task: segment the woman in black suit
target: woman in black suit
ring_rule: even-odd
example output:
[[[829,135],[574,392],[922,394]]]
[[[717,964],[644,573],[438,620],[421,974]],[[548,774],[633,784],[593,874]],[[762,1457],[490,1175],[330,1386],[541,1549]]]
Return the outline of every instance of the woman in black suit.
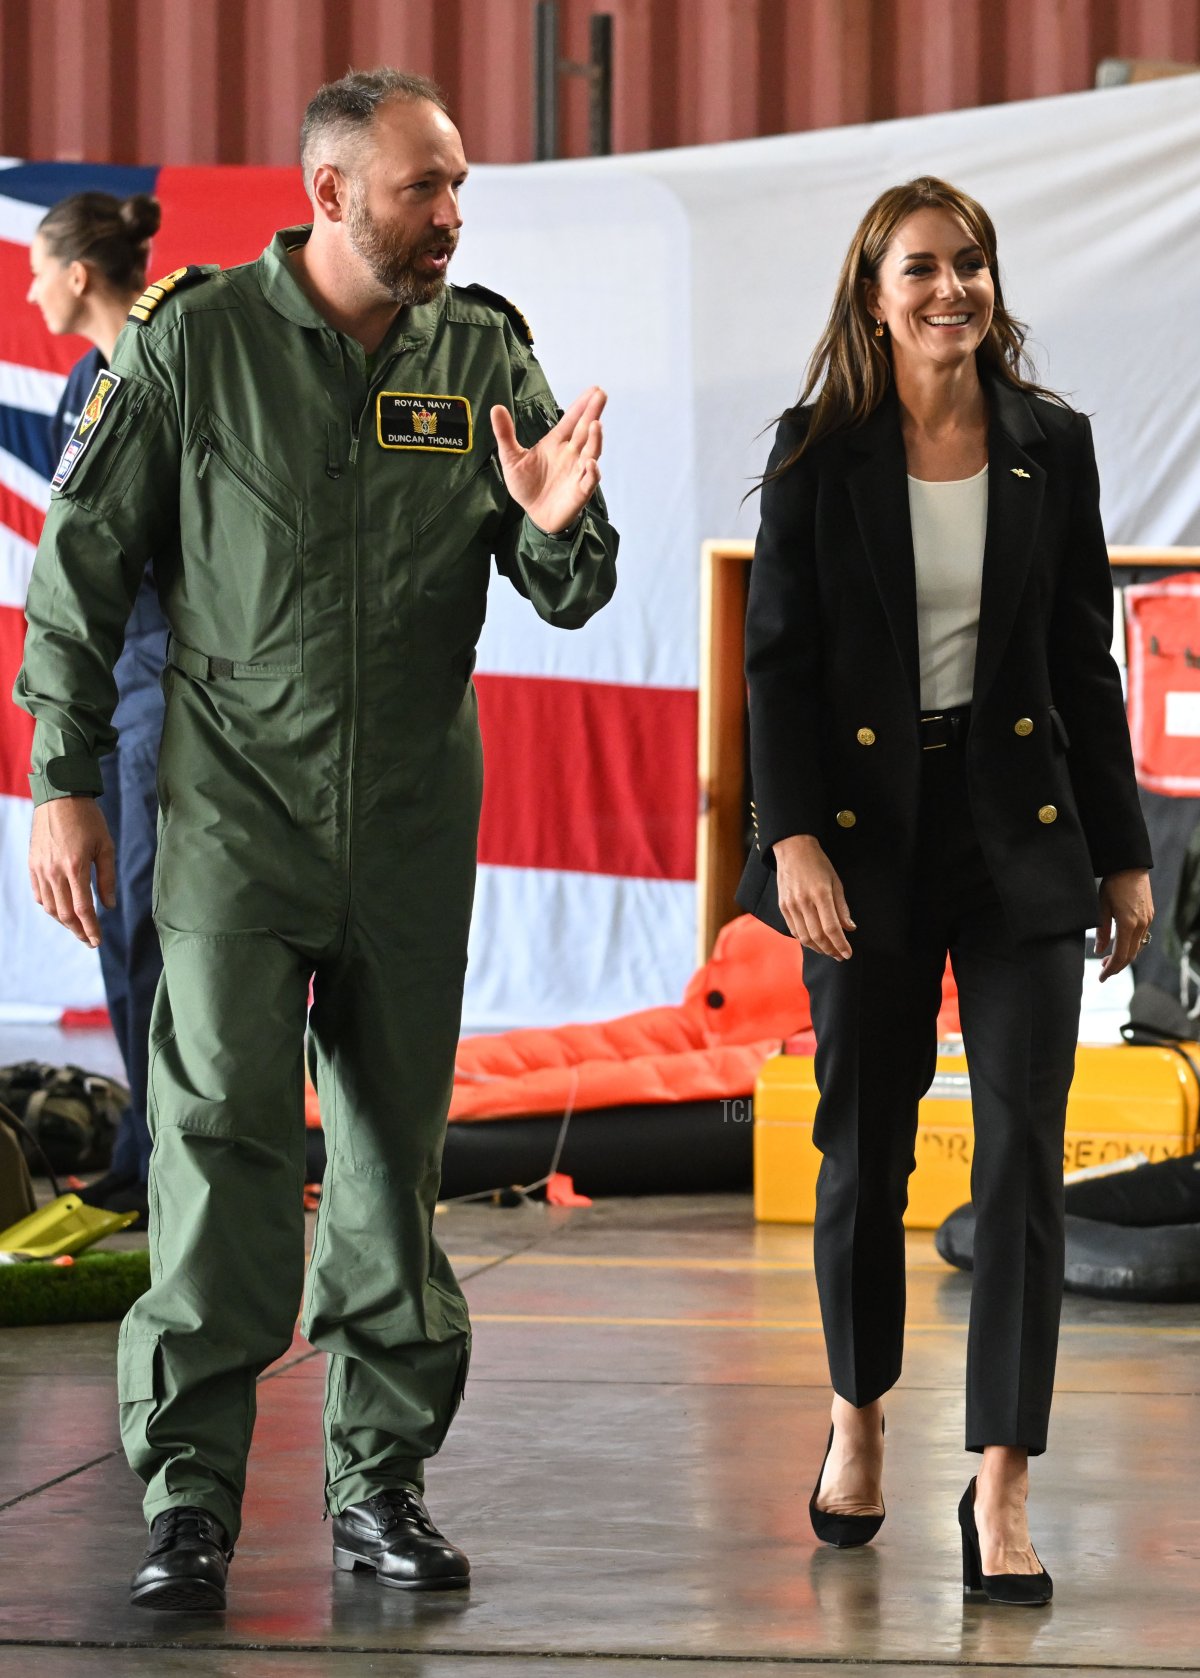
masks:
[[[1124,969],[1150,934],[1149,842],[1140,816],[1119,673],[1111,657],[1112,595],[1089,422],[1023,376],[1022,330],[1003,304],[992,223],[980,205],[946,183],[925,177],[883,193],[858,226],[800,402],[783,416],[762,486],[762,521],[751,574],[746,655],[757,838],[738,896],[743,906],[802,941],[818,1045],[816,1270],[834,1393],[830,1444],[810,1507],[817,1535],[840,1546],[868,1542],[882,1523],[883,1396],[900,1375],[904,1308],[903,1217],[920,1099],[933,1078],[942,971],[948,951],[956,974],[974,1117],[975,1268],[967,1362],[967,1447],[983,1457],[961,1505],[965,1587],[1001,1601],[1047,1602],[1052,1586],[1030,1543],[1025,1510],[1029,1456],[1045,1450],[1063,1283],[1062,1142],[1078,1030],[1085,929],[1096,924],[1105,979]]]

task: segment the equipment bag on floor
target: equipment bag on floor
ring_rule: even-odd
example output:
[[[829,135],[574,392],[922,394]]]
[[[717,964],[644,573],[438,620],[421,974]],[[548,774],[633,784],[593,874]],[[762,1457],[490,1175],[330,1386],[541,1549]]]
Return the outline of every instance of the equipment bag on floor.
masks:
[[[16,1115],[56,1172],[101,1171],[109,1164],[119,1118],[130,1098],[125,1085],[74,1066],[60,1067],[32,1061],[0,1068],[0,1101]],[[33,1170],[42,1169],[42,1163],[26,1141],[23,1150]]]
[[[17,1122],[0,1107],[0,1229],[4,1229],[32,1213],[36,1206],[32,1182],[24,1154]]]

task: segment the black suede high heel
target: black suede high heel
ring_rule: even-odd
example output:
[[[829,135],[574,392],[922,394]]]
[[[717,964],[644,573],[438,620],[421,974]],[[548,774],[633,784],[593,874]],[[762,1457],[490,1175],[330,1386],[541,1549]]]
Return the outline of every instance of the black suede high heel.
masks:
[[[809,1506],[810,1520],[815,1534],[821,1541],[838,1548],[860,1547],[870,1542],[877,1534],[885,1519],[886,1511],[878,1515],[839,1515],[820,1510],[817,1506],[817,1498],[834,1438],[834,1428],[831,1424],[827,1448]]]
[[[958,1516],[962,1537],[964,1599],[983,1596],[991,1603],[1006,1605],[1039,1606],[1050,1603],[1053,1593],[1053,1581],[1043,1566],[1041,1573],[987,1575],[982,1572],[979,1538],[974,1506],[976,1479],[972,1478],[960,1501]]]

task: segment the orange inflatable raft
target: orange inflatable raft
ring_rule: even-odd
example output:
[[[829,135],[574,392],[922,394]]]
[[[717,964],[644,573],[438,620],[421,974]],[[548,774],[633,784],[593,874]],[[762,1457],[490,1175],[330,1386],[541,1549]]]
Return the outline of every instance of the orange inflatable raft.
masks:
[[[451,1196],[537,1180],[547,1171],[564,1113],[572,1113],[560,1165],[586,1194],[687,1192],[750,1187],[752,1167],[751,1097],[762,1062],[786,1041],[790,1053],[812,1053],[811,1012],[802,974],[802,948],[746,914],[725,925],[711,957],[691,978],[680,1004],[644,1010],[604,1022],[464,1038],[459,1046],[443,1167],[443,1195]],[[953,984],[948,971],[941,1025],[944,1034],[958,1030]],[[315,1093],[308,1089],[308,1123],[320,1125]]]
[[[802,980],[801,948],[747,915],[723,927],[709,961],[693,975],[680,1004],[648,1009],[601,1023],[526,1030],[464,1039],[458,1050],[450,1117],[453,1122],[563,1112],[569,1104],[575,1111],[749,1096],[762,1062],[785,1038],[811,1029],[809,999]]]

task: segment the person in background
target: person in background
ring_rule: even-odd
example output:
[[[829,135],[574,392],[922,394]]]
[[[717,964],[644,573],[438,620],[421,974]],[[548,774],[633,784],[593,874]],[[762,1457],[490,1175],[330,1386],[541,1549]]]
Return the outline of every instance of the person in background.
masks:
[[[883,1398],[900,1375],[904,1320],[904,1219],[920,1101],[934,1077],[942,976],[949,951],[958,985],[975,1129],[971,1190],[977,1214],[967,1367],[966,1446],[983,1459],[960,1504],[965,1592],[1008,1604],[1046,1604],[1053,1587],[1031,1544],[1026,1514],[1029,1457],[1046,1450],[1064,1274],[1063,1134],[1078,1033],[1086,929],[1095,924],[1109,979],[1149,941],[1151,852],[1139,805],[1119,672],[1111,654],[1113,600],[1090,423],[1028,377],[1021,328],[1003,302],[992,221],[977,202],[945,182],[924,176],[883,193],[862,219],[843,264],[835,302],[800,401],[783,415],[762,487],[762,515],[749,588],[746,649],[756,840],[738,896],[743,907],[801,940],[817,1042],[814,1141],[822,1153],[814,1234],[815,1268],[835,1398],[826,1458],[809,1507],[816,1536],[840,1548],[868,1543],[883,1522]]]
[[[123,650],[115,668],[117,748],[102,763],[104,790],[99,802],[114,846],[115,901],[101,902],[99,955],[110,1017],[126,1070],[131,1099],[120,1124],[108,1173],[80,1193],[84,1202],[116,1211],[137,1210],[140,1228],[146,1227],[150,1139],[146,1114],[149,1025],[162,959],[151,911],[158,808],[156,773],[164,710],[161,676],[165,664],[167,629],[151,567],[146,568],[134,601]],[[107,367],[132,305],[145,288],[150,244],[160,225],[160,206],[155,198],[139,193],[123,200],[91,190],[60,200],[41,221],[30,249],[32,279],[27,300],[39,307],[50,333],[85,336],[94,346],[72,369],[50,429],[54,460],[62,458],[100,371]]]

